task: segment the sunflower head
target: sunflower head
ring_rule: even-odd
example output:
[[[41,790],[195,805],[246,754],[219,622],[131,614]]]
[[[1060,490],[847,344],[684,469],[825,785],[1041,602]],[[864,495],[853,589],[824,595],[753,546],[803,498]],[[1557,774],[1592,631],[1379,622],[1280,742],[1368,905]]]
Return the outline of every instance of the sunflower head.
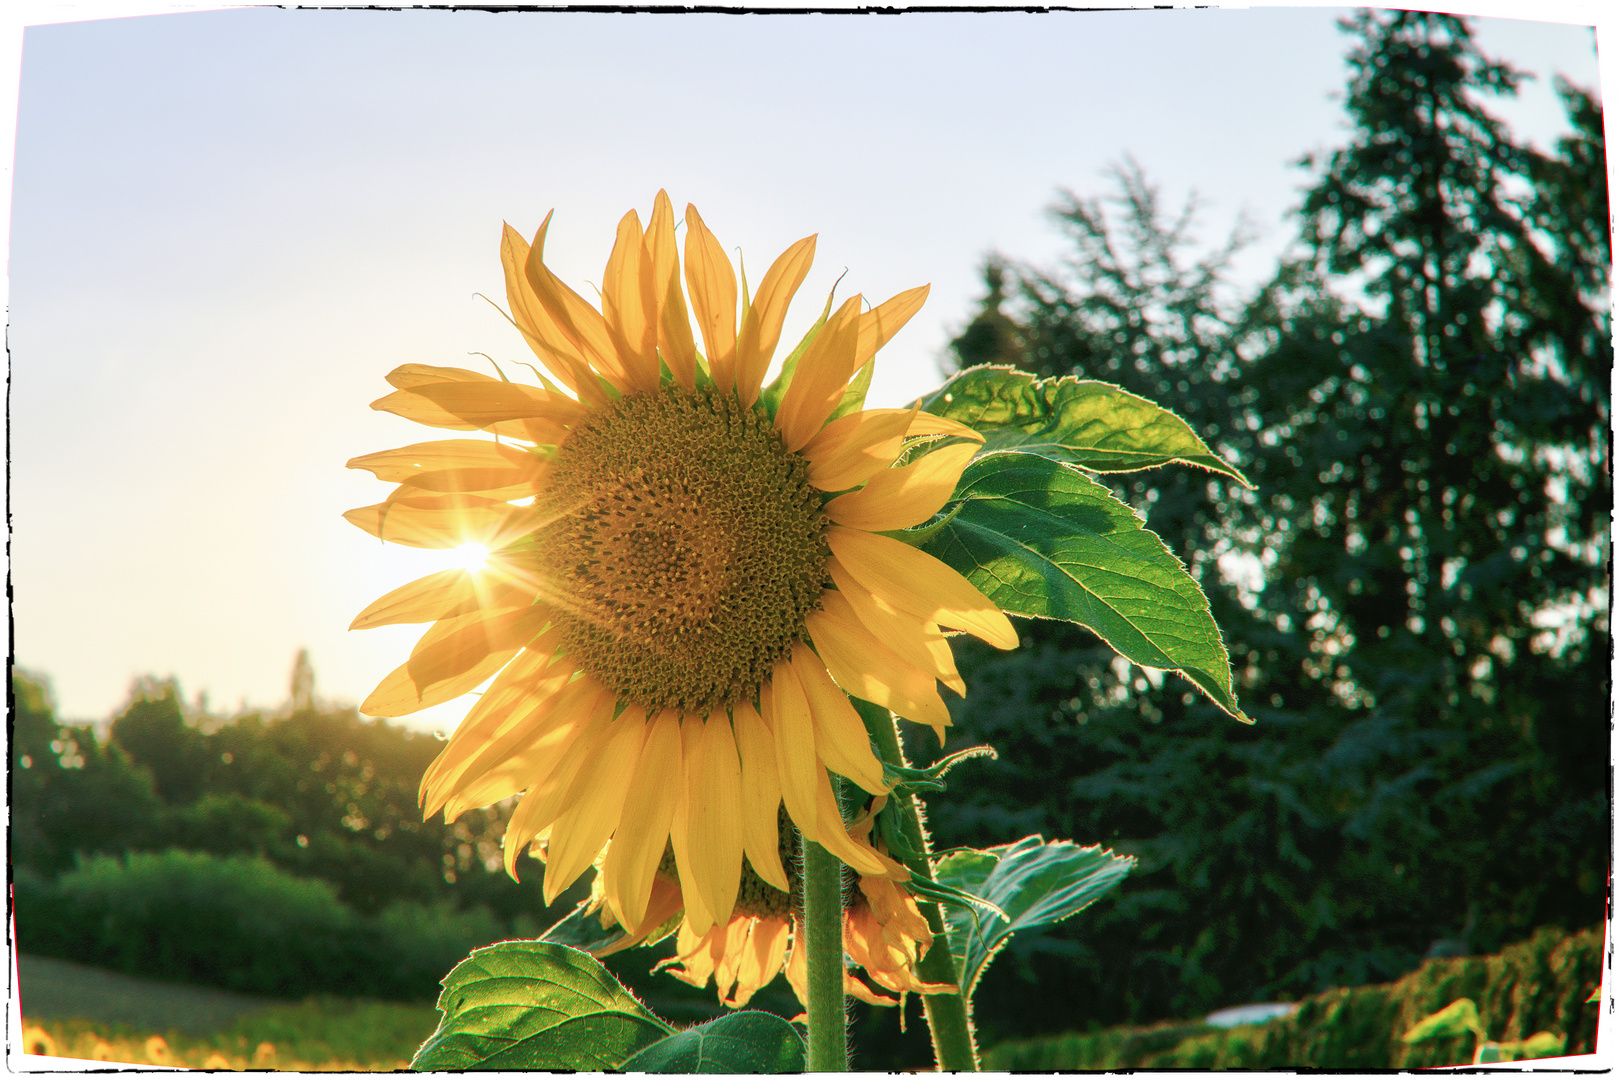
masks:
[[[766,388],[788,307],[814,257],[814,236],[788,247],[749,296],[696,209],[687,207],[684,259],[676,244],[673,207],[661,191],[645,229],[633,210],[620,221],[597,308],[561,281],[542,260],[549,215],[530,243],[508,225],[500,243],[511,321],[549,373],[531,384],[461,369],[407,363],[388,375],[394,390],[372,406],[434,427],[495,436],[416,443],[351,461],[398,486],[385,501],[345,515],[380,539],[449,550],[476,543],[489,553],[478,569],[450,569],[398,588],[369,606],[353,625],[430,624],[411,654],[361,706],[369,715],[396,716],[455,698],[492,679],[422,780],[423,812],[454,815],[522,793],[505,835],[507,869],[534,842],[547,861],[545,894],[552,899],[608,849],[600,864],[605,904],[623,926],[640,926],[668,905],[660,884],[673,869],[690,932],[702,936],[791,887],[777,840],[782,818],[869,877],[895,876],[894,865],[849,837],[830,788],[829,768],[874,795],[888,789],[850,694],[942,731],[950,721],[938,684],[963,693],[945,632],[968,631],[1006,649],[1018,640],[1004,614],[952,569],[886,533],[922,524],[942,508],[982,437],[962,425],[912,409],[863,409],[857,374],[922,305],[925,285],[869,309],[858,295],[825,311]]]

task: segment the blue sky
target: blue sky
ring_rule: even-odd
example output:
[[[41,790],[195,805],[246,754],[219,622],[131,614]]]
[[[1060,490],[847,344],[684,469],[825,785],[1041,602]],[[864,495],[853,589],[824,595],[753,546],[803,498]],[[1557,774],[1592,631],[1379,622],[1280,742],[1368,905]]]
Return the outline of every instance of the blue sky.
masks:
[[[281,702],[295,650],[310,647],[321,695],[354,703],[407,654],[414,628],[346,632],[350,617],[383,591],[444,564],[421,552],[383,547],[339,518],[343,510],[380,500],[386,486],[342,465],[352,456],[433,437],[431,432],[367,408],[398,363],[465,365],[533,358],[480,293],[503,300],[497,245],[502,219],[528,234],[555,207],[546,261],[583,293],[599,278],[618,217],[666,187],[678,207],[694,201],[724,245],[757,274],[794,239],[819,232],[817,264],[789,318],[789,341],[808,324],[837,277],[874,300],[931,281],[928,306],[880,356],[872,403],[897,405],[938,383],[938,356],[975,308],[986,253],[1047,264],[1062,248],[1043,212],[1062,187],[1086,196],[1107,191],[1103,170],[1130,153],[1175,204],[1196,187],[1211,244],[1245,211],[1260,235],[1237,273],[1258,278],[1292,234],[1284,216],[1309,176],[1291,163],[1340,139],[1344,38],[1337,8],[836,16],[226,10],[68,22],[113,8],[50,8],[23,32],[9,254],[12,565],[16,661],[51,677],[65,716],[98,721],[117,711],[138,674],[173,675],[222,711]],[[1551,74],[1597,85],[1592,32],[1577,27],[1486,19],[1477,24],[1483,49],[1539,75],[1521,100],[1495,110],[1544,146],[1561,130]],[[1591,22],[1598,8],[1577,2],[1539,11]],[[421,715],[427,726],[452,726],[465,703]]]

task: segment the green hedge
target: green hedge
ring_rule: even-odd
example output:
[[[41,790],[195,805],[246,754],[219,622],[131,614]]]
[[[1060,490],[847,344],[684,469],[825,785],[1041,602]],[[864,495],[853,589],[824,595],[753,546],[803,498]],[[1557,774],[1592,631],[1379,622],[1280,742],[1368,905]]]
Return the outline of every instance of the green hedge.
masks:
[[[1566,1054],[1594,1054],[1598,1006],[1585,1002],[1601,977],[1602,927],[1571,935],[1549,928],[1495,956],[1432,960],[1396,983],[1332,990],[1304,1000],[1294,1015],[1267,1023],[1221,1030],[1199,1022],[1170,1023],[1000,1043],[985,1054],[985,1067],[1002,1071],[1098,1070],[1191,1068],[1256,1070],[1277,1068],[1400,1069],[1466,1064],[1472,1060],[1472,1037],[1466,1036],[1407,1045],[1399,1037],[1420,1019],[1463,997],[1475,1000],[1491,1040],[1519,1040],[1543,1030],[1566,1036]]]
[[[483,907],[455,911],[449,905],[394,901],[374,916],[360,916],[341,901],[331,883],[292,876],[261,857],[173,851],[81,858],[77,867],[51,881],[22,869],[14,877],[17,936],[21,950],[144,976],[288,998],[320,993],[398,1000],[430,1000],[438,993],[440,978],[474,948],[504,937],[499,922]]]

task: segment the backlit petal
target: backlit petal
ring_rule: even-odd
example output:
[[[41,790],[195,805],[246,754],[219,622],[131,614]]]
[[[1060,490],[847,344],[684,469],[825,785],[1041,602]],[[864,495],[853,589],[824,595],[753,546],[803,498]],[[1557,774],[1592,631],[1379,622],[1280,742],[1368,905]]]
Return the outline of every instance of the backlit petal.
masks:
[[[534,787],[552,774],[565,752],[582,736],[605,709],[611,715],[612,695],[589,678],[574,681],[541,701],[538,707],[514,710],[509,727],[468,759],[465,767],[438,780],[423,809],[428,812],[441,799],[446,818],[452,820],[467,809],[495,802],[521,790]]]
[[[702,336],[711,373],[722,394],[731,391],[736,383],[737,284],[735,275],[723,248],[704,223],[695,207],[689,204],[686,210],[687,233],[685,255],[685,277],[692,304],[692,310]]]
[[[851,608],[845,603],[828,606],[807,616],[807,628],[821,658],[834,679],[849,693],[884,706],[905,718],[929,725],[946,725],[950,723],[949,713],[938,693],[933,676],[911,666],[859,624]]]
[[[872,751],[869,737],[864,724],[844,693],[834,684],[821,660],[801,641],[793,645],[793,664],[812,713],[818,754],[833,771],[849,778],[871,793],[878,794],[889,790],[883,779],[882,766]],[[822,603],[844,603],[835,592],[827,592]]]
[[[678,384],[689,391],[695,387],[696,365],[696,350],[684,296],[680,288],[679,258],[674,229],[673,209],[666,193],[661,190],[655,200],[654,211],[644,241],[653,270],[653,287],[659,303],[659,347],[664,361]]]
[[[742,771],[741,816],[744,851],[756,874],[768,883],[785,892],[790,889],[781,860],[778,814],[781,803],[781,789],[771,734],[754,708],[744,701],[733,706],[733,727]]]
[[[820,430],[801,451],[809,463],[807,478],[811,484],[824,491],[840,491],[851,488],[892,465],[901,450],[905,434],[916,413],[915,409],[873,409],[855,412],[832,421]]]
[[[626,710],[613,723],[600,749],[577,775],[565,799],[564,808],[552,829],[543,892],[544,901],[549,906],[590,865],[619,825],[631,779],[648,732],[644,712],[635,708]]]
[[[923,412],[918,412],[907,431],[908,435],[940,434],[970,439],[981,443],[985,441],[985,437],[971,427],[956,421]]]
[[[487,654],[502,652],[513,653],[534,639],[551,619],[551,610],[544,605],[531,605],[527,607],[504,610],[481,609],[438,623],[425,634],[414,649],[406,665],[409,676],[418,687],[425,688],[460,675],[477,665]]]
[[[539,522],[532,507],[522,507],[478,495],[429,493],[403,486],[385,502],[344,512],[344,519],[381,540],[419,548],[452,548],[475,542],[495,551],[531,531]]]
[[[527,275],[527,266],[533,253],[530,244],[509,225],[503,225],[501,255],[511,318],[539,359],[566,386],[583,400],[596,404],[604,404],[607,398],[601,391],[586,359],[563,331],[557,326],[536,293]],[[549,212],[536,237],[537,243],[542,243],[551,217]]]
[[[934,557],[892,538],[835,525],[828,528],[827,539],[835,557],[852,577],[894,607],[919,615],[929,621],[972,633],[999,649],[1016,648],[1019,638],[1006,616],[956,571]]]
[[[857,369],[871,359],[878,350],[897,333],[922,306],[930,292],[930,286],[924,285],[900,293],[861,315],[854,368]]]
[[[831,560],[828,568],[840,595],[848,603],[864,626],[911,665],[931,673],[961,696],[965,696],[965,683],[958,673],[948,640],[940,633],[936,625],[908,612],[903,612],[876,597],[852,578],[839,562]]]
[[[857,293],[834,312],[800,357],[777,411],[776,424],[788,451],[798,451],[820,431],[828,416],[842,398],[844,390],[855,370],[853,362],[861,297]]]
[[[806,276],[814,257],[816,236],[809,236],[793,244],[771,266],[753,297],[743,321],[737,344],[737,381],[739,396],[745,406],[751,406],[758,398],[763,379],[777,346],[790,301]]]
[[[541,779],[534,782],[513,812],[503,841],[505,866],[508,874],[516,879],[516,859],[532,840],[555,821],[565,805],[565,799],[576,777],[598,751],[607,735],[613,709],[612,697],[598,697],[593,701],[594,708],[570,729],[575,737],[558,753],[548,773]]]
[[[703,737],[703,720],[688,715],[681,722],[682,764],[683,776],[677,786],[677,802],[671,824],[670,841],[686,907],[683,931],[689,927],[697,935],[706,935],[717,922],[709,910],[702,891],[698,887],[692,860],[692,844],[704,842],[702,836],[692,837],[690,828],[692,785],[691,776],[698,768]]]
[[[694,882],[716,924],[728,922],[735,905],[743,855],[741,769],[729,719],[722,714],[714,714],[705,722],[696,760],[686,762],[688,789],[688,853]]]
[[[658,376],[657,341],[657,304],[654,292],[654,273],[645,249],[643,234],[637,214],[632,209],[620,221],[614,247],[605,270],[602,291],[603,313],[610,336],[625,369],[627,388],[650,390],[656,388]]]
[[[656,871],[666,849],[677,798],[677,787],[683,780],[679,717],[666,709],[652,722],[631,776],[618,828],[603,865],[607,902],[622,927],[638,927],[646,915]]]
[[[816,752],[813,723],[806,698],[790,661],[785,658],[775,664],[771,681],[761,692],[762,715],[772,730],[783,801],[791,818],[801,831],[814,836],[817,832],[815,787],[825,779],[819,775],[820,765]]]
[[[553,274],[543,263],[543,246],[551,217],[550,213],[537,231],[523,268],[524,275],[545,314],[577,353],[620,391],[628,388],[627,374],[613,344],[602,314]],[[589,397],[586,387],[578,387],[582,398]]]
[[[956,443],[933,452],[906,466],[878,471],[861,489],[838,496],[824,507],[829,519],[838,524],[869,531],[883,531],[907,528],[922,524],[938,512],[953,493],[962,473],[978,447],[968,443]]]

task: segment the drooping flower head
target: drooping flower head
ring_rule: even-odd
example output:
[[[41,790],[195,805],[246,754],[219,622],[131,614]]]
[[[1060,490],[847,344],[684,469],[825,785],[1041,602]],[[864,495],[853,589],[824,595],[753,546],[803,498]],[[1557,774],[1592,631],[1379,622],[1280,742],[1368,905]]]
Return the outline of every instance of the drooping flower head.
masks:
[[[951,568],[885,532],[926,523],[948,500],[980,437],[965,426],[912,409],[862,409],[865,365],[923,303],[924,286],[865,311],[859,295],[828,311],[765,387],[789,302],[810,268],[814,236],[789,247],[749,297],[696,210],[688,206],[683,270],[670,200],[660,191],[648,226],[626,213],[603,275],[600,311],[559,280],[541,259],[549,215],[531,244],[507,226],[501,248],[511,320],[549,373],[533,385],[462,369],[405,364],[387,377],[396,390],[372,406],[432,426],[497,436],[419,443],[350,461],[399,486],[385,501],[344,515],[380,539],[427,548],[481,544],[490,554],[479,570],[448,570],[405,585],[371,604],[352,624],[432,623],[409,656],[361,705],[368,715],[399,716],[461,696],[494,676],[422,780],[423,812],[451,817],[521,792],[504,837],[507,869],[536,840],[543,845],[548,903],[600,859],[604,902],[621,926],[644,924],[663,865],[673,862],[689,932],[701,936],[731,923],[745,874],[786,895],[790,885],[779,851],[778,812],[864,876],[903,879],[905,872],[848,834],[829,784],[829,768],[873,795],[888,789],[848,692],[942,733],[950,718],[935,683],[964,692],[943,629],[964,630],[1006,649],[1017,642],[1006,616]]]
[[[675,953],[657,966],[700,988],[712,980],[721,1005],[740,1009],[779,973],[784,973],[801,1002],[809,1004],[799,876],[792,859],[783,858],[788,871],[789,892],[779,891],[743,867],[743,885],[731,917],[700,934],[684,916],[680,884],[668,859],[654,880],[653,897],[641,926],[624,927],[593,943],[574,942],[600,957],[675,934]],[[850,841],[870,853],[886,869],[884,874],[859,874],[843,916],[843,951],[854,967],[862,968],[876,989],[847,968],[844,975],[845,993],[874,1005],[896,1005],[906,993],[957,993],[955,985],[923,982],[917,974],[917,963],[934,943],[933,933],[902,877],[905,871],[890,858],[881,841],[871,836],[875,816],[887,797],[879,795],[847,830]],[[588,902],[573,919],[597,919],[612,932],[615,918],[606,908],[599,878]],[[792,847],[792,829],[784,817],[780,834],[784,853]]]

